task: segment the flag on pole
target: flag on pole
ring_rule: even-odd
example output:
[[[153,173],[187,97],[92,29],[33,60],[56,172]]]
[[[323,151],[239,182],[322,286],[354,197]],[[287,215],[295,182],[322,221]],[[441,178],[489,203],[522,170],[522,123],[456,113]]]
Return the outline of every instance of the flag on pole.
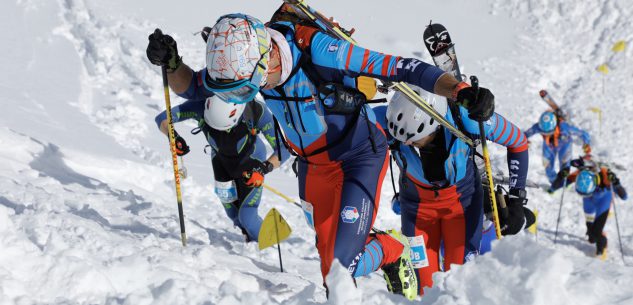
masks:
[[[609,68],[607,64],[603,64],[597,67],[597,71],[598,71],[604,74],[605,75],[609,73]]]
[[[612,50],[614,52],[621,52],[625,50],[627,44],[626,41],[622,40],[620,40],[613,45]]]

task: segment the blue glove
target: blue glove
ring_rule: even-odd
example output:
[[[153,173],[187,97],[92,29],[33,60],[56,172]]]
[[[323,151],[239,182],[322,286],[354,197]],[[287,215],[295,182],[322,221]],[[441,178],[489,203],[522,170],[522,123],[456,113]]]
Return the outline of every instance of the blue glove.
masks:
[[[391,207],[393,212],[398,215],[401,215],[401,205],[399,199],[399,193],[396,193],[392,199],[391,203]]]

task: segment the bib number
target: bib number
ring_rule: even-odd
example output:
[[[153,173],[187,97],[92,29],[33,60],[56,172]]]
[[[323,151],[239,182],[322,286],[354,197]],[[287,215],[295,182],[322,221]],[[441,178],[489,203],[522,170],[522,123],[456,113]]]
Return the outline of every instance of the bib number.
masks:
[[[429,266],[429,262],[427,257],[425,244],[423,235],[412,237],[406,237],[410,245],[411,251],[411,261],[414,268],[417,269],[423,268]]]
[[[302,207],[308,226],[314,229],[314,219],[313,212],[314,214],[314,209],[312,204],[302,199],[301,202]]]
[[[236,186],[234,181],[222,182],[216,181],[215,186],[215,192],[218,197],[223,204],[232,203],[238,199],[237,194]]]

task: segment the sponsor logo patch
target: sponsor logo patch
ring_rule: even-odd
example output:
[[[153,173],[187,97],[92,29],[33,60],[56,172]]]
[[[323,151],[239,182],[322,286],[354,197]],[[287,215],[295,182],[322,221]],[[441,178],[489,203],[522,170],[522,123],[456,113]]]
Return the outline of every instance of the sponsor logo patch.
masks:
[[[330,44],[328,48],[328,52],[333,52],[337,51],[339,47],[338,48],[338,44],[334,43]]]
[[[357,207],[345,206],[341,214],[342,221],[345,223],[355,223],[358,219],[359,217],[359,213]]]

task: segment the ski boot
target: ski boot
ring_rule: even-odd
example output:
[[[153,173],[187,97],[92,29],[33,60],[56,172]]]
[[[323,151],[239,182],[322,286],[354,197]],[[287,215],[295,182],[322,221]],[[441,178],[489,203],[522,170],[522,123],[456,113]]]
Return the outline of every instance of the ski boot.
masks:
[[[405,296],[407,299],[412,300],[418,295],[418,284],[416,275],[410,257],[411,250],[406,237],[394,230],[390,230],[385,232],[397,240],[405,246],[399,259],[394,262],[386,265],[382,267],[388,290],[393,293]]]
[[[602,234],[596,242],[596,256],[600,258],[601,260],[605,261],[607,257],[607,245],[608,243],[606,235],[605,236],[604,231]]]
[[[241,233],[242,233],[245,239],[246,244],[247,243],[251,243],[249,242],[253,241],[246,230],[246,229],[242,228],[244,227],[238,227],[241,229]]]

